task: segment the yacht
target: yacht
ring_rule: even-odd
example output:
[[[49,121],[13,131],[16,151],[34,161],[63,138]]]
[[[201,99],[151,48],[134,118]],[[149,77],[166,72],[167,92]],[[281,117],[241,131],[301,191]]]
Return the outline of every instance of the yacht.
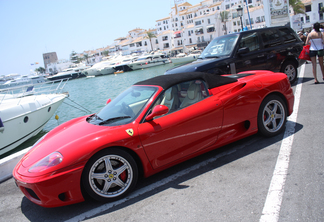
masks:
[[[115,64],[114,69],[114,70],[118,72],[119,71],[131,71],[130,67],[128,65],[131,63],[136,61],[138,57],[137,55],[126,55],[128,56],[123,56],[124,58],[120,61]]]
[[[30,75],[25,75],[21,76],[19,75],[15,75],[15,78],[8,78],[10,79],[6,81],[1,84],[0,89],[7,89],[13,87],[14,87],[31,84],[42,83],[47,81],[47,80],[44,75],[37,74],[34,74]]]
[[[82,73],[87,76],[96,76],[112,74],[115,72],[114,66],[115,68],[116,63],[118,63],[122,60],[122,56],[118,55],[116,56],[110,58],[110,59],[99,62],[93,65],[92,67],[85,70]]]
[[[175,57],[171,58],[172,63],[177,64],[184,64],[189,63],[198,59],[198,58],[201,54],[201,50],[195,50],[193,51],[189,54],[188,55],[184,53],[180,53]]]
[[[132,62],[127,65],[128,66],[130,70],[135,70],[147,68],[165,64],[170,63],[170,61],[164,54],[160,53],[155,53],[157,54],[149,54],[138,57],[137,60]]]
[[[59,81],[63,79],[74,79],[84,77],[86,76],[81,72],[84,70],[89,68],[90,67],[84,64],[80,64],[73,66],[73,67],[62,70],[63,71],[53,75],[46,78],[50,81]]]
[[[63,101],[69,94],[63,92],[63,89],[68,80],[61,80],[59,84],[47,84],[47,82],[38,84],[21,86],[8,89],[0,90],[0,155],[1,155],[15,148],[21,144],[39,133],[54,114]]]

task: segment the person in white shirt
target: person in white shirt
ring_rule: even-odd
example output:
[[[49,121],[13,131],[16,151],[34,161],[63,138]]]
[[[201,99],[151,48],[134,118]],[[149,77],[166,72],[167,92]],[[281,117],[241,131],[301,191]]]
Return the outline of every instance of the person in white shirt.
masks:
[[[323,61],[324,47],[323,43],[324,41],[324,37],[320,30],[320,28],[321,28],[319,23],[315,23],[313,26],[314,31],[310,32],[307,37],[306,41],[306,45],[309,44],[310,44],[310,53],[309,53],[312,64],[313,70],[313,75],[315,80],[315,84],[317,84],[320,82],[317,80],[316,67],[317,67],[316,60],[316,55],[318,58],[319,64],[322,72],[323,78],[324,81],[324,68]]]

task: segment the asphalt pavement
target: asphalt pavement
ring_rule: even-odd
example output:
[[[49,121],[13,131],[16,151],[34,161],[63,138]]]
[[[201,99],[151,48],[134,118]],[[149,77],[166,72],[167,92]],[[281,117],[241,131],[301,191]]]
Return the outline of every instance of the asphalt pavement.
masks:
[[[324,80],[319,72],[318,77],[320,84],[314,84],[311,64],[306,64],[304,70],[299,70],[304,76],[293,87],[295,92],[300,91],[298,112],[293,113],[295,118],[289,120],[288,125],[294,130],[290,133],[286,132],[271,138],[265,138],[259,135],[249,137],[185,162],[139,182],[135,191],[126,198],[112,203],[101,203],[93,201],[87,201],[69,206],[57,208],[44,208],[31,203],[20,191],[15,185],[12,178],[0,183],[0,221],[142,221],[248,221],[261,221],[267,213],[276,221],[324,221],[324,138],[323,121],[324,106],[323,102],[324,94]],[[287,171],[277,171],[278,163],[281,159],[286,163]],[[282,159],[280,156],[283,150],[289,150]],[[273,179],[275,175],[279,175],[280,180]]]

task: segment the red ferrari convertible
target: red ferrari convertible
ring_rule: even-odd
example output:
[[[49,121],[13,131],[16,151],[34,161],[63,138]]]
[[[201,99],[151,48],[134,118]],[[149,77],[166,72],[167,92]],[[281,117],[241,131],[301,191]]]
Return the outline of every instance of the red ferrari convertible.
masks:
[[[282,132],[286,122],[286,118],[293,112],[294,95],[286,74],[267,71],[250,71],[233,75],[221,76],[204,73],[189,73],[158,76],[135,84],[111,101],[98,113],[73,119],[55,128],[38,141],[16,166],[13,173],[16,183],[27,198],[36,204],[46,207],[56,207],[84,201],[84,192],[94,199],[101,201],[114,201],[127,195],[135,186],[140,175],[146,177],[193,157],[232,142],[259,132],[265,136],[273,136]]]

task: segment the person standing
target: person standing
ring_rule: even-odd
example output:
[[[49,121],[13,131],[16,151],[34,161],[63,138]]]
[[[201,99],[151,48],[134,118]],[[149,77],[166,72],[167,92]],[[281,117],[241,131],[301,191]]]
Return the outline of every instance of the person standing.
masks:
[[[316,22],[313,26],[313,28],[314,30],[308,34],[306,41],[306,45],[309,44],[310,44],[310,53],[309,53],[312,64],[313,74],[315,80],[315,84],[317,84],[319,83],[317,79],[316,68],[317,66],[316,61],[316,57],[318,57],[318,59],[322,73],[323,77],[323,81],[324,79],[324,72],[323,57],[324,51],[323,51],[324,45],[323,46],[324,37],[320,30],[320,24]],[[322,55],[321,52],[323,52],[323,53]]]
[[[299,32],[298,33],[298,34],[300,38],[304,43],[304,45],[306,41],[306,37],[301,31]]]

